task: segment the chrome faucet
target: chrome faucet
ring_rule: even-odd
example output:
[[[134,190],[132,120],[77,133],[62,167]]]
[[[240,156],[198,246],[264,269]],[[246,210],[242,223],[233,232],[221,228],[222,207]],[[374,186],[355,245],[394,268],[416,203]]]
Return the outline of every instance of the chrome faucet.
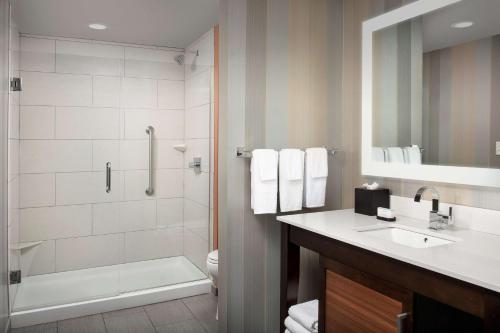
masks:
[[[429,228],[435,230],[444,229],[448,226],[452,224],[452,207],[449,208],[449,215],[446,215],[439,213],[439,203],[440,197],[438,192],[434,187],[422,186],[417,192],[414,199],[415,202],[420,202],[422,197],[423,193],[427,191],[432,191],[432,209],[429,213]]]

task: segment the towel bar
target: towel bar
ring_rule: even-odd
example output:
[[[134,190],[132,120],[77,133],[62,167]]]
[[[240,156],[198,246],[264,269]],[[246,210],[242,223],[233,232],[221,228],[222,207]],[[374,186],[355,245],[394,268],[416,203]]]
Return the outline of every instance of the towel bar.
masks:
[[[245,147],[237,147],[236,150],[236,157],[241,158],[251,158],[252,156],[252,150],[244,148]],[[328,153],[332,156],[334,156],[341,151],[338,149],[328,149]]]

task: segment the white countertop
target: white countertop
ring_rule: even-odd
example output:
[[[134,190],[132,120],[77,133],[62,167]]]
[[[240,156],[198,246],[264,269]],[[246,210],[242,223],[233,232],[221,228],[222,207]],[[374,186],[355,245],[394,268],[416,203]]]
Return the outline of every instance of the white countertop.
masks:
[[[355,231],[356,228],[385,223],[372,217],[354,213],[354,209],[281,216],[277,218],[281,222],[337,240],[389,257],[461,280],[495,291],[500,293],[500,236],[477,231],[454,227],[440,231],[434,231],[427,229],[428,222],[405,217],[399,216],[396,223],[401,225],[419,229],[426,234],[441,235],[460,239],[459,241],[449,244],[428,248],[414,248],[402,245],[361,232]]]

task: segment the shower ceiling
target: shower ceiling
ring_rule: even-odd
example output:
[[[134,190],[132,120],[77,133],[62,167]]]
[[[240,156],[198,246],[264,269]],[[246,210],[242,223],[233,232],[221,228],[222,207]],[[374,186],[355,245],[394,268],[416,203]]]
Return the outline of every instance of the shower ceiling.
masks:
[[[217,23],[218,5],[218,0],[83,0],[14,0],[13,5],[13,13],[21,33],[65,37],[92,39],[107,41],[184,48],[199,37]],[[109,28],[100,31],[89,29],[89,24],[98,22],[105,25]]]

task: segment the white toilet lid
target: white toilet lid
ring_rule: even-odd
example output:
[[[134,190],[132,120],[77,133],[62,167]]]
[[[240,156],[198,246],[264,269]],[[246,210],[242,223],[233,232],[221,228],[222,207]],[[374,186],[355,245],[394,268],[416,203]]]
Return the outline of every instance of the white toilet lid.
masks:
[[[216,251],[213,251],[208,254],[208,258],[207,258],[209,262],[216,263],[218,262],[218,250],[214,250]]]

